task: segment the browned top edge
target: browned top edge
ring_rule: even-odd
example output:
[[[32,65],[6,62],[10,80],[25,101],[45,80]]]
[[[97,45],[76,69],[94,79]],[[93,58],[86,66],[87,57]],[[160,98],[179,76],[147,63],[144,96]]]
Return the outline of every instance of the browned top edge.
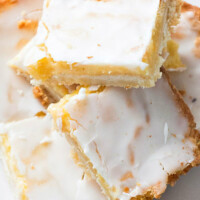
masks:
[[[193,142],[196,144],[196,149],[194,149],[195,160],[194,161],[192,164],[192,166],[196,166],[200,164],[200,134],[198,130],[196,128],[196,124],[194,120],[194,118],[189,108],[184,101],[181,94],[180,93],[176,88],[171,82],[170,78],[168,74],[164,68],[163,66],[161,69],[161,70],[163,73],[163,75],[168,82],[169,85],[171,89],[174,94],[175,102],[176,100],[178,107],[179,105],[180,110],[186,119],[188,120],[189,128],[187,133],[186,136],[188,138]]]

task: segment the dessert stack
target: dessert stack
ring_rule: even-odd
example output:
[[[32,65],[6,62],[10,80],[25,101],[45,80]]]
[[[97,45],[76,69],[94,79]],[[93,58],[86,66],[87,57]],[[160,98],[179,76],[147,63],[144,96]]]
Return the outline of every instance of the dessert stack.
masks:
[[[0,1],[0,37],[2,70],[1,87],[0,93],[2,100],[0,107],[0,144],[3,162],[17,199],[44,200],[147,200],[161,197],[169,184],[174,185],[179,176],[186,173],[192,168],[200,164],[200,139],[199,130],[200,116],[199,91],[200,37],[200,8],[179,0],[112,0],[108,1],[86,0],[64,0],[10,1]]]

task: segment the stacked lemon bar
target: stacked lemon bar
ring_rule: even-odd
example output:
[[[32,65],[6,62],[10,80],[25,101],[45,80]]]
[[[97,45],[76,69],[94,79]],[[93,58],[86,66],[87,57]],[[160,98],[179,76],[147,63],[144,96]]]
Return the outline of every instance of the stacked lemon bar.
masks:
[[[18,56],[11,63],[12,67],[25,75],[28,72],[36,84],[41,84],[53,91],[53,89],[62,96],[67,91],[59,85],[68,85],[77,84],[88,85],[99,84],[108,86],[139,87],[151,87],[155,85],[155,81],[161,77],[160,69],[166,57],[166,45],[170,37],[171,27],[178,22],[181,0],[153,0],[149,1],[145,0],[139,0],[129,1],[125,0],[111,1],[99,1],[93,0],[89,1],[83,0],[67,1],[59,0],[57,1],[44,1],[43,15],[36,36]]]
[[[191,168],[199,164],[200,160],[199,134],[192,113],[198,125],[198,118],[184,102],[183,89],[177,90],[171,82],[170,77],[163,66],[170,71],[181,71],[187,68],[198,59],[198,40],[194,52],[197,57],[193,58],[191,54],[187,54],[192,63],[181,60],[183,51],[182,45],[186,42],[192,44],[192,37],[197,35],[199,31],[193,30],[199,23],[199,9],[185,3],[182,8],[181,21],[173,34],[173,28],[178,22],[182,3],[178,0],[120,0],[114,1],[78,0],[45,0],[43,7],[43,13],[35,36],[9,64],[21,75],[27,79],[36,87],[35,95],[41,99],[48,98],[58,102],[47,107],[49,114],[40,111],[37,116],[19,121],[0,124],[0,142],[4,160],[11,178],[16,186],[17,194],[19,199],[38,199],[101,200],[105,199],[118,200],[138,200],[159,198],[169,184],[173,185],[180,175],[185,173]],[[185,81],[181,74],[186,72],[172,73],[174,83]],[[177,38],[180,33],[180,29],[185,33],[187,23],[188,33],[186,39]],[[180,43],[180,58],[178,52],[178,46],[176,42]],[[196,102],[198,97],[193,96],[192,103]],[[197,113],[199,107],[195,103]],[[172,40],[171,34],[176,41]]]

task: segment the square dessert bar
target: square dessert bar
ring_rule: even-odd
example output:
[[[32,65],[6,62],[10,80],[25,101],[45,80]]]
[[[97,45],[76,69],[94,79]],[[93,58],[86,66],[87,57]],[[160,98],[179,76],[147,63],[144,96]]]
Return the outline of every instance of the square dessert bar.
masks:
[[[136,200],[159,198],[166,188],[168,183],[173,185],[178,176],[186,172],[192,167],[198,164],[199,149],[198,145],[199,139],[199,134],[194,130],[195,124],[193,121],[193,117],[177,91],[171,84],[166,73],[164,71],[164,77],[158,81],[154,88],[144,89],[128,89],[108,87],[83,87],[71,94],[64,97],[60,102],[49,107],[49,111],[52,115],[54,119],[56,128],[64,133],[71,144],[75,149],[79,156],[80,160],[85,168],[98,183],[110,199],[114,200],[118,199],[123,200],[138,199]]]
[[[11,62],[11,66],[22,73],[27,73],[40,84],[52,85],[56,86],[77,84],[88,85],[94,85],[99,84],[107,86],[136,87],[151,87],[155,85],[155,81],[161,77],[160,68],[164,61],[167,42],[170,38],[171,26],[177,23],[181,6],[180,0],[112,0],[107,1],[89,0],[46,0],[44,3],[43,14],[35,37],[28,46]]]
[[[101,200],[106,200],[106,197],[102,194],[100,189],[97,184],[78,167],[73,161],[70,147],[66,140],[65,136],[57,132],[52,130],[52,119],[48,116],[44,117],[35,117],[15,122],[4,124],[0,124],[0,143],[2,152],[2,156],[10,179],[16,189],[17,199],[21,200],[25,200],[29,199],[34,200]]]

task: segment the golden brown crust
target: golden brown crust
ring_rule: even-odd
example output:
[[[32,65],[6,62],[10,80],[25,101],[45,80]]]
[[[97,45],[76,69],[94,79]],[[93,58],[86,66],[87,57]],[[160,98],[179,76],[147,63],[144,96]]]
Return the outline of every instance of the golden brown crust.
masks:
[[[48,104],[55,103],[57,102],[57,98],[56,100],[49,91],[49,90],[42,86],[34,86],[33,89],[33,93],[36,99],[37,98],[39,100],[42,105],[46,108],[50,105]]]
[[[56,96],[52,94],[50,90],[51,89],[49,89],[44,86],[37,86],[33,88],[33,93],[35,97],[36,98],[37,98],[44,107],[47,108],[50,103],[54,103],[58,101],[60,99],[56,97],[54,97]],[[31,80],[29,75],[24,71],[19,68],[13,66],[12,68],[16,73],[18,75],[25,79],[26,81],[30,82],[30,80]]]
[[[49,99],[47,95],[45,93],[41,87],[37,86],[33,87],[33,93],[35,97],[36,98],[37,98],[44,107],[47,108],[49,104]]]
[[[174,18],[173,16],[169,16],[171,20],[170,25],[171,27],[176,26],[179,22],[181,14],[181,10],[183,2],[182,0],[176,0],[174,1],[176,12],[175,10],[176,17]],[[173,8],[173,3],[172,6]]]
[[[185,137],[189,138],[192,142],[196,144],[196,148],[194,151],[195,160],[194,161],[191,165],[188,166],[188,168],[191,168],[200,164],[200,134],[198,130],[196,130],[196,124],[194,120],[194,118],[190,110],[186,104],[185,103],[180,92],[179,92],[171,82],[169,76],[164,68],[162,66],[161,70],[163,73],[163,75],[167,80],[174,94],[175,101],[176,101],[178,106],[180,107],[180,111],[181,111],[188,121],[189,128],[187,133],[186,133]],[[178,172],[180,175],[185,173],[184,170],[182,172]],[[171,182],[170,183],[171,185]]]
[[[44,107],[47,108],[47,107],[50,103],[48,99],[48,97],[44,92],[41,87],[33,87],[33,93],[35,98],[37,98]],[[16,73],[16,74],[21,76],[23,78],[28,82],[30,82],[30,78],[28,74],[24,73],[24,71],[18,68],[12,67],[12,68]]]
[[[190,165],[189,166],[184,169],[185,170],[180,171],[175,174],[169,175],[168,180],[168,184],[171,184],[169,185],[174,186],[176,182],[182,174],[183,175],[184,175],[194,166]]]
[[[193,50],[194,55],[198,58],[200,58],[200,30],[199,32],[199,36],[196,38],[195,43],[195,48]]]
[[[200,30],[200,8],[196,6],[192,5],[188,3],[184,2],[182,7],[182,11],[183,13],[185,12],[192,11],[194,13],[194,17],[191,18],[190,21],[192,25],[193,29],[199,32]]]
[[[131,200],[150,200],[154,199],[153,194],[152,196],[151,192],[146,193],[144,196],[139,196],[131,198]]]
[[[194,118],[190,110],[186,104],[185,103],[183,99],[181,94],[179,92],[171,82],[171,81],[168,74],[164,68],[163,66],[161,69],[161,70],[165,79],[168,81],[169,87],[170,85],[172,92],[173,90],[175,100],[177,103],[177,104],[180,108],[180,110],[184,116],[188,119],[189,124],[189,128],[192,130],[195,129],[196,125],[195,121],[194,123]]]
[[[182,95],[175,87],[171,82],[171,81],[168,74],[164,68],[163,66],[161,69],[162,74],[163,72],[163,77],[167,80],[173,93],[174,93],[174,97],[176,102],[184,116],[188,119],[189,127],[186,137],[188,138],[196,144],[196,148],[194,151],[195,160],[189,165],[184,169],[181,171],[179,171],[174,174],[168,176],[168,184],[171,184],[169,185],[174,186],[175,182],[179,179],[180,176],[186,174],[189,170],[195,166],[198,166],[200,163],[200,135],[199,131],[195,129],[196,127],[196,125],[194,121],[194,118],[190,110],[183,100]],[[152,192],[149,192],[144,196],[131,199],[132,200],[152,200],[154,196]],[[161,197],[157,197],[155,198],[159,198]]]

